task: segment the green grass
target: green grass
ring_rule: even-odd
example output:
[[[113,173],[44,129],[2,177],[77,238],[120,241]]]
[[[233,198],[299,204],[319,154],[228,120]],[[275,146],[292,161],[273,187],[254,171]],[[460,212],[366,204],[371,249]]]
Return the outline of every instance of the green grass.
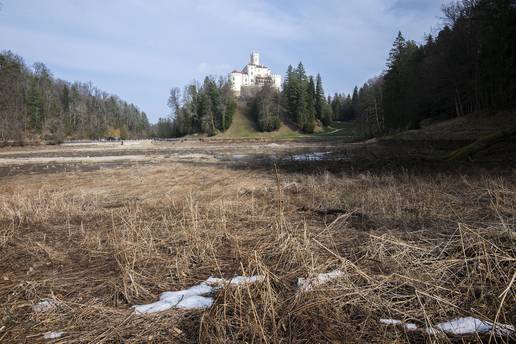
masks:
[[[293,139],[307,136],[296,131],[284,124],[277,130],[273,132],[261,132],[257,130],[255,124],[252,119],[245,114],[245,106],[240,103],[233,118],[230,128],[223,133],[218,134],[215,138],[228,139],[244,138],[253,139]]]
[[[313,136],[320,137],[360,137],[360,131],[357,123],[351,122],[334,122],[327,126],[323,128],[323,131],[313,134]]]
[[[283,122],[281,126],[278,130],[271,132],[262,132],[258,131],[254,122],[254,121],[245,114],[245,105],[240,103],[234,116],[230,128],[223,133],[218,134],[215,138],[222,139],[273,139],[284,140],[300,138],[321,137],[359,137],[359,132],[357,124],[348,122],[335,122],[328,126],[323,128],[322,131],[312,134],[304,134],[295,130]]]

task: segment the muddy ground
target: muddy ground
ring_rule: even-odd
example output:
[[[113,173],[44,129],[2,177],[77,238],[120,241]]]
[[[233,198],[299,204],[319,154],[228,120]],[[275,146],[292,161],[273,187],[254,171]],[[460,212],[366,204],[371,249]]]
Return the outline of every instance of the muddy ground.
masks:
[[[441,164],[436,158],[469,142],[463,141],[418,141],[409,143],[373,140],[353,143],[343,139],[327,139],[325,140],[300,140],[269,142],[246,140],[197,140],[153,141],[149,140],[118,142],[91,142],[71,143],[53,146],[37,146],[4,148],[0,150],[0,176],[78,171],[92,171],[101,169],[175,162],[198,165],[209,164],[228,166],[235,168],[270,168],[275,165],[279,168],[295,172],[326,170],[337,171],[361,168],[366,169],[424,166],[448,168],[450,163]],[[499,164],[501,160],[507,165],[506,159],[487,160],[483,165]]]

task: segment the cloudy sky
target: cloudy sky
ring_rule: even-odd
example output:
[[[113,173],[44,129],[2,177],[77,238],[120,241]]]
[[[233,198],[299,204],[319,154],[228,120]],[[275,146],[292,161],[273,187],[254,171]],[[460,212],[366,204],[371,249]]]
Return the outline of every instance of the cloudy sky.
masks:
[[[194,79],[201,80],[206,75],[225,75],[230,71],[245,66],[251,49],[260,51],[262,63],[271,67],[275,73],[284,74],[288,64],[296,64],[301,60],[310,74],[321,73],[326,93],[347,92],[383,70],[388,51],[398,31],[402,31],[407,39],[422,41],[425,33],[434,33],[439,27],[442,5],[447,0],[283,0],[81,0],[0,0],[0,50],[10,50],[22,56],[28,64],[43,62],[51,69],[56,77],[71,81],[90,81],[98,87],[137,105],[147,113],[152,123],[167,113],[166,101],[170,87],[181,87]]]

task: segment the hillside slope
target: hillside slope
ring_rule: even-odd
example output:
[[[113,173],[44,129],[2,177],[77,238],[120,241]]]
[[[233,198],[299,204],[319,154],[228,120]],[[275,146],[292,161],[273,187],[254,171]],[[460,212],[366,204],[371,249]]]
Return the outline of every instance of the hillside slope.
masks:
[[[434,157],[447,160],[462,160],[509,161],[516,162],[516,111],[504,111],[503,112],[491,113],[487,112],[477,113],[444,121],[429,124],[418,130],[410,130],[379,139],[384,143],[405,143],[409,142],[414,145],[429,145],[442,148],[440,153]]]
[[[443,121],[436,122],[429,124],[418,130],[408,130],[392,136],[388,138],[403,140],[456,140],[465,141],[476,140],[489,135],[495,134],[501,131],[516,127],[516,112],[505,111],[494,113],[484,112],[476,113]]]
[[[280,139],[296,138],[305,136],[284,123],[281,126],[277,131],[271,132],[262,132],[258,131],[254,122],[248,115],[245,103],[240,101],[238,104],[236,112],[233,117],[232,123],[229,129],[224,132],[219,134],[215,138],[225,139],[248,138]]]
[[[360,139],[361,135],[358,123],[354,122],[335,122],[326,127],[316,127],[317,131],[312,134],[305,134],[298,131],[295,125],[286,118],[281,118],[281,127],[277,130],[273,132],[261,132],[257,130],[255,122],[248,114],[247,106],[244,101],[239,101],[236,112],[233,117],[232,124],[228,130],[213,137],[215,139],[268,139],[273,140],[280,139],[313,138],[315,139],[328,138],[348,139],[350,141],[355,141]]]

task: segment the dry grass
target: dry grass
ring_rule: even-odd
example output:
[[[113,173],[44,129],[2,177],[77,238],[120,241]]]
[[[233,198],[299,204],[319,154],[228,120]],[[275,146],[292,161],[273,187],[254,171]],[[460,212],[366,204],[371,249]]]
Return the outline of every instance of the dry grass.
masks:
[[[311,175],[229,170],[217,167],[197,167],[175,164],[85,173],[6,178],[0,187],[0,317],[0,342],[40,342],[45,331],[65,331],[58,341],[67,343],[102,342],[301,343],[331,343],[366,342],[393,343],[412,342],[489,341],[489,336],[464,338],[430,337],[426,333],[379,325],[379,318],[395,318],[425,326],[463,315],[515,325],[516,311],[514,279],[516,255],[515,236],[516,204],[514,175],[485,174],[469,177],[452,173],[432,176],[418,176],[408,173],[388,175],[335,175],[327,173]],[[264,283],[223,288],[216,296],[215,304],[207,311],[169,311],[147,316],[133,316],[130,305],[155,301],[161,291],[181,289],[197,283],[211,275],[229,277],[236,275],[265,275]],[[301,294],[296,288],[297,278],[341,268],[346,274],[337,280]],[[46,297],[57,301],[57,308],[45,313],[34,313],[30,307]],[[492,342],[507,342],[509,338],[492,338]]]

